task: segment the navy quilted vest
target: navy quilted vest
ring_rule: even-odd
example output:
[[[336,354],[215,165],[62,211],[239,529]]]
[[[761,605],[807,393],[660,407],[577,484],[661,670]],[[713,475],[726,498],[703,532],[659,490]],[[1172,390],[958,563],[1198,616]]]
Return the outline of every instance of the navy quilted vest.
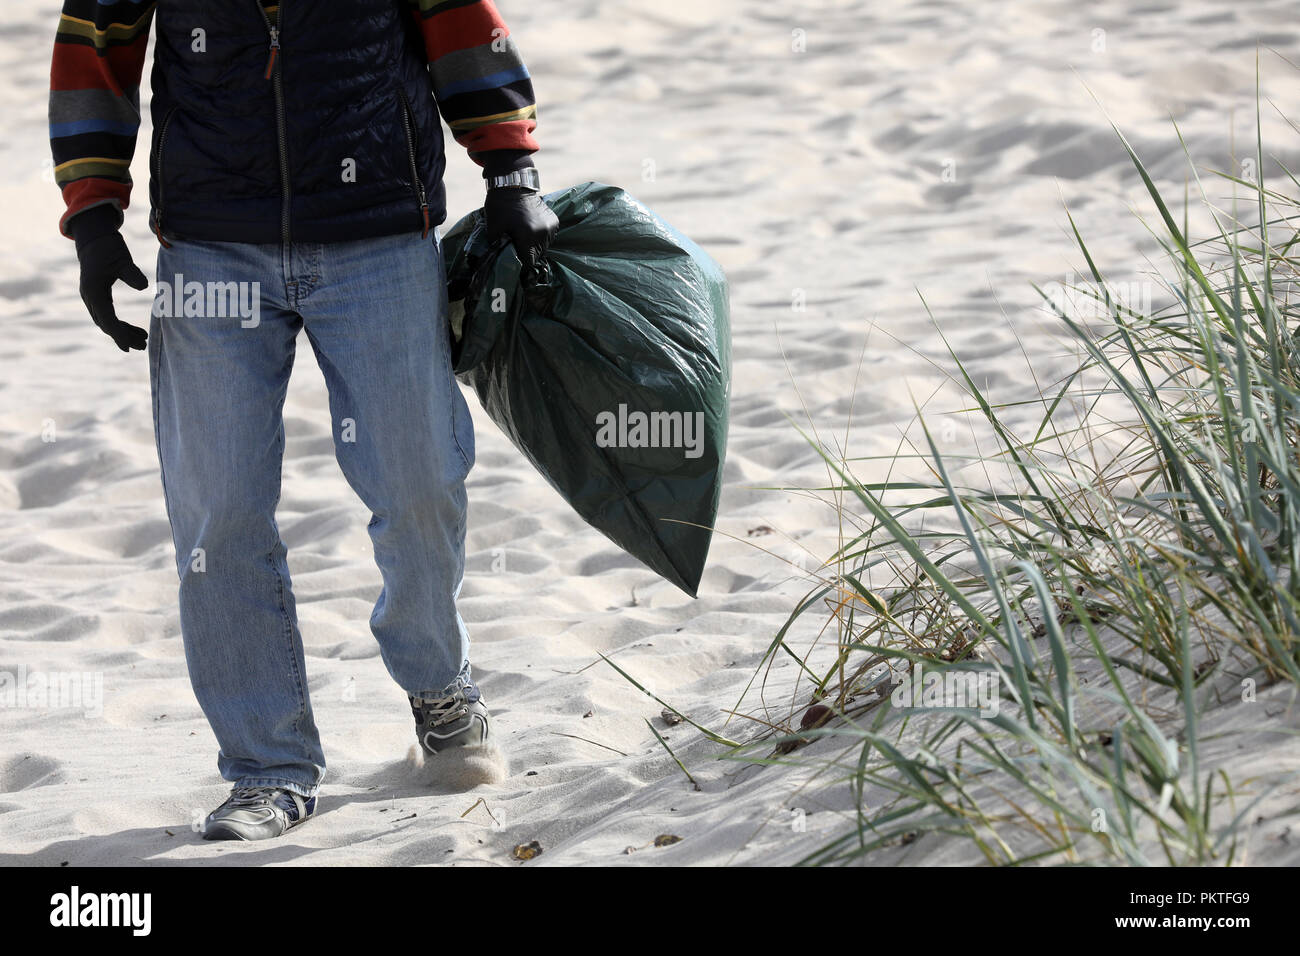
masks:
[[[445,221],[443,137],[422,41],[404,0],[280,0],[277,37],[258,0],[165,0],[156,9],[152,112],[154,129],[150,160],[151,225],[164,237],[267,243],[283,241],[341,241],[426,229]]]

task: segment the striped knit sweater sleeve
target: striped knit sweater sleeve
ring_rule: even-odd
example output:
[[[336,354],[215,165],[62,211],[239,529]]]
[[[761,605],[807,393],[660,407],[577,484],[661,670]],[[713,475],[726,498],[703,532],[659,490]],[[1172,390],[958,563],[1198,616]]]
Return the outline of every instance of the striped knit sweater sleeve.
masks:
[[[55,179],[62,191],[66,209],[59,223],[61,233],[69,237],[68,222],[74,215],[99,206],[109,207],[119,226],[133,187],[129,169],[135,149],[141,119],[139,88],[155,4],[154,0],[64,0],[53,52],[49,109],[49,124]]]
[[[466,148],[471,159],[484,168],[484,175],[496,175],[533,164],[528,155],[540,148],[533,134],[536,124],[536,107],[531,77],[493,0],[408,0],[422,35],[439,108],[457,142]]]

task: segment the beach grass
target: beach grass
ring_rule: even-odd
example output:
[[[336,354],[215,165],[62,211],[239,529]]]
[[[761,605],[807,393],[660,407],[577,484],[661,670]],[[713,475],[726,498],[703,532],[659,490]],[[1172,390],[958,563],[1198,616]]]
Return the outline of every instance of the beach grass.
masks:
[[[932,835],[969,841],[989,863],[1229,864],[1242,862],[1243,830],[1264,798],[1296,783],[1294,774],[1233,780],[1205,753],[1223,734],[1203,727],[1209,713],[1256,705],[1255,727],[1267,721],[1256,696],[1277,684],[1300,684],[1300,308],[1296,300],[1300,239],[1295,220],[1300,180],[1281,164],[1277,184],[1264,182],[1267,157],[1257,135],[1252,178],[1232,169],[1206,182],[1188,155],[1188,191],[1215,225],[1206,237],[1191,236],[1186,201],[1179,217],[1121,131],[1115,129],[1156,213],[1149,227],[1162,255],[1156,273],[1163,307],[1147,312],[1116,295],[1072,217],[1067,219],[1088,270],[1071,296],[1037,290],[1079,358],[1073,372],[1011,402],[993,400],[957,352],[950,350],[953,378],[984,441],[973,455],[943,454],[929,414],[917,408],[917,440],[888,461],[886,481],[860,481],[854,472],[880,473],[881,461],[848,457],[809,422],[804,435],[825,461],[828,483],[816,490],[837,513],[841,547],[810,575],[814,583],[772,641],[753,685],[777,659],[794,658],[802,671],[788,720],[727,751],[732,759],[771,764],[817,764],[819,781],[850,783],[858,808],[841,835],[810,851],[803,863],[869,862],[872,852]],[[789,636],[811,622],[821,636],[809,646]]]

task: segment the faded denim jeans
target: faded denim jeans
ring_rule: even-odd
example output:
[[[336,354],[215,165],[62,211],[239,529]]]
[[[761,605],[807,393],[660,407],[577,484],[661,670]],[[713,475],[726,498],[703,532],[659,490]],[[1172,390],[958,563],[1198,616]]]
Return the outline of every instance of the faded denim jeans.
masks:
[[[384,585],[368,622],[390,675],[408,694],[432,697],[469,682],[468,634],[456,606],[463,576],[467,502],[464,482],[475,458],[470,414],[451,370],[446,289],[439,232],[422,240],[418,233],[336,243],[251,244],[178,240],[160,251],[148,349],[156,442],[179,579],[180,625],[192,688],[219,744],[218,769],[225,779],[242,786],[277,785],[312,797],[324,775],[325,761],[311,705],[303,650],[284,545],[275,519],[285,438],[282,413],[299,331],[304,329],[327,384],[336,458],[349,484],[372,514],[368,529]]]

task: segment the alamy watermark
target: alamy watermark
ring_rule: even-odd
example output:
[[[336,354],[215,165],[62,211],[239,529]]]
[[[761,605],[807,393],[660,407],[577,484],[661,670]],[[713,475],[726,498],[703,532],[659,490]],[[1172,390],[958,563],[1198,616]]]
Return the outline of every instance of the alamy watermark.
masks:
[[[1154,284],[1151,280],[1137,280],[1122,282],[1105,281],[1099,284],[1070,272],[1062,283],[1052,283],[1047,290],[1048,302],[1053,311],[1078,320],[1103,320],[1114,315],[1117,310],[1124,314],[1151,316]]]
[[[629,411],[627,404],[620,404],[617,411],[601,411],[596,416],[596,444],[602,448],[682,448],[686,458],[699,458],[703,453],[705,424],[703,412],[658,411],[650,412],[635,410]]]
[[[67,893],[55,893],[50,899],[51,910],[49,920],[51,926],[59,928],[87,927],[92,928],[117,927],[130,929],[133,935],[138,937],[151,935],[151,893],[143,892],[98,893],[81,891],[79,885],[72,885]]]
[[[260,282],[186,281],[183,275],[177,273],[171,281],[159,280],[152,313],[157,317],[239,318],[242,328],[254,328],[260,324]]]
[[[894,706],[901,709],[975,709],[985,719],[998,716],[1000,701],[1000,678],[996,672],[947,669],[927,671],[919,661],[908,674],[894,673],[894,681],[897,685],[890,695]]]
[[[99,718],[103,712],[103,676],[101,672],[74,672],[29,670],[25,665],[20,665],[16,671],[0,670],[0,709],[81,709],[87,718]]]

